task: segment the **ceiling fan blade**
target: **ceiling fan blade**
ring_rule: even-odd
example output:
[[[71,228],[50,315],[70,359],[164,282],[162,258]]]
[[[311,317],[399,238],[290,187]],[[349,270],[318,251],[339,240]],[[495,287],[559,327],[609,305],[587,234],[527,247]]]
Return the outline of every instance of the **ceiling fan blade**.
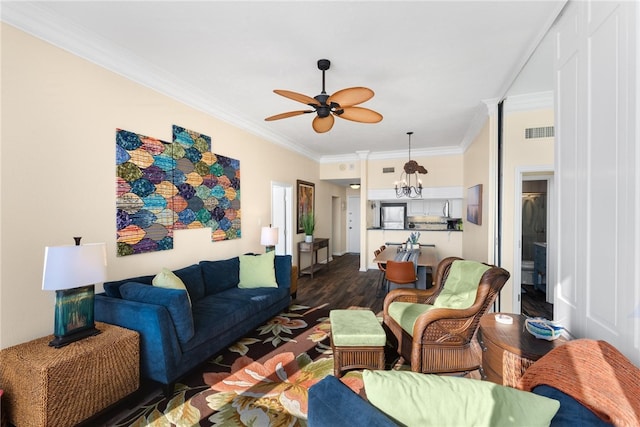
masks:
[[[341,118],[357,122],[368,123],[376,123],[381,121],[383,117],[382,115],[373,110],[361,107],[346,107],[342,113],[336,116]]]
[[[286,112],[265,118],[265,121],[272,121],[286,118],[304,114],[314,112],[314,110],[300,110],[296,111]]]
[[[338,104],[342,107],[348,107],[356,105],[364,102],[370,99],[374,96],[374,92],[370,89],[365,87],[353,87],[340,90],[329,97],[327,101],[327,104],[334,102]]]
[[[334,119],[333,115],[329,115],[328,117],[322,118],[318,116],[315,117],[312,123],[313,129],[318,133],[324,133],[330,130],[334,123]]]
[[[276,92],[275,93],[290,99],[309,105],[319,105],[319,102],[313,98],[305,95],[290,91],[277,89],[273,91]]]

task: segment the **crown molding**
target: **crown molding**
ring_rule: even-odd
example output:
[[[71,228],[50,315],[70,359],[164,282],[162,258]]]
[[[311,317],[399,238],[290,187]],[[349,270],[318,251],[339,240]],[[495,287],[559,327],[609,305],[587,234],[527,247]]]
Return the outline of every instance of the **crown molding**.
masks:
[[[383,151],[373,152],[359,152],[350,154],[338,155],[321,156],[319,162],[322,164],[326,164],[346,162],[361,160],[363,153],[368,153],[366,160],[404,159],[407,158],[408,152],[405,148],[404,150]],[[412,149],[412,157],[416,158],[425,157],[431,157],[462,154],[464,151],[459,147],[434,147],[436,148],[420,149]]]
[[[550,109],[554,108],[554,91],[544,91],[540,92],[520,95],[508,96],[505,101],[505,113],[509,113],[521,111],[527,111],[543,109]]]

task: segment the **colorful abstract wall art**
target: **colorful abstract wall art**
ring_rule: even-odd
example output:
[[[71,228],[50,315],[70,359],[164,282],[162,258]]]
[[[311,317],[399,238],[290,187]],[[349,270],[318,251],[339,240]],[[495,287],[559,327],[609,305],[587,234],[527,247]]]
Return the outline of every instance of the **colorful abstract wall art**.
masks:
[[[171,143],[120,129],[116,131],[117,211],[117,256],[173,249],[173,230],[208,227],[212,229],[212,241],[241,238],[240,203],[240,166],[238,160],[211,153],[211,137],[173,125],[173,139]]]
[[[116,133],[116,165],[117,197],[116,201],[117,245],[117,255],[122,256],[134,254],[173,249],[173,224],[177,221],[177,216],[173,208],[174,196],[178,193],[173,181],[176,163],[171,152],[173,144],[153,138],[118,129]]]
[[[211,147],[211,137],[174,125],[173,130],[174,156],[177,161],[177,178],[173,181],[177,182],[179,193],[183,199],[182,204],[174,207],[180,219],[175,225],[176,229],[185,228],[208,227],[212,228],[212,240],[217,241],[241,238],[240,203],[240,161],[228,157],[214,154],[210,151]]]

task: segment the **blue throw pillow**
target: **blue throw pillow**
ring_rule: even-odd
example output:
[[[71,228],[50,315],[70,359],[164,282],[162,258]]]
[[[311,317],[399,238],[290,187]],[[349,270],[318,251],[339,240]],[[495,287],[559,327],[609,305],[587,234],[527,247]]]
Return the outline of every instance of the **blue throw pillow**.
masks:
[[[228,289],[235,288],[239,282],[239,276],[240,264],[239,257],[235,257],[227,260],[211,261],[201,261],[200,264],[204,281],[205,291],[205,295],[215,294]]]
[[[120,286],[126,283],[133,282],[144,284],[151,285],[154,275],[147,275],[134,278],[129,278],[121,280],[106,282],[103,284],[103,288],[107,296],[115,298],[122,298],[120,291]]]
[[[555,388],[547,385],[540,385],[533,388],[532,392],[536,394],[554,399],[560,402],[560,408],[551,421],[550,427],[570,427],[574,426],[589,427],[603,427],[612,425],[602,420],[586,407],[581,404],[570,396]]]
[[[205,296],[205,286],[200,265],[195,264],[184,268],[173,271],[174,274],[181,279],[190,294],[192,301],[196,301]]]
[[[166,307],[173,321],[178,339],[182,343],[189,341],[195,334],[193,317],[187,294],[184,290],[162,288],[138,283],[128,282],[119,287],[122,298],[127,300],[150,304],[160,305]]]

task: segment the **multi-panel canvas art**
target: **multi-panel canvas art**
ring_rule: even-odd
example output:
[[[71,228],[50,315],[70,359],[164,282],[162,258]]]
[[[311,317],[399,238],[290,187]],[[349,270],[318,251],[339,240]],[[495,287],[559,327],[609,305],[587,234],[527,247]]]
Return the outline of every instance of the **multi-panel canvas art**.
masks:
[[[173,125],[172,143],[120,129],[116,131],[117,229],[117,256],[173,249],[173,234],[175,230],[208,227],[212,229],[212,241],[235,239],[241,237],[240,204],[240,165],[238,160],[211,153],[211,137]]]

